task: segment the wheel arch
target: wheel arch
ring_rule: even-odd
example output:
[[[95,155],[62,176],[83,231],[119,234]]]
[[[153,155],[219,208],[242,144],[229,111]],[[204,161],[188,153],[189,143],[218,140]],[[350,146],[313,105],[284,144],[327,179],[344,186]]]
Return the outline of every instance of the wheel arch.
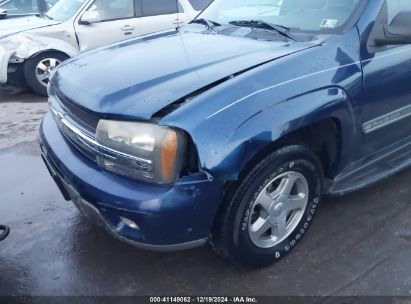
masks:
[[[50,48],[52,49],[47,49],[41,50],[35,53],[34,53],[27,58],[26,61],[34,58],[43,54],[52,53],[58,53],[67,56],[69,58],[73,57],[68,54],[68,53],[61,50]]]
[[[78,54],[80,52],[73,45],[66,41],[46,36],[40,36],[33,34],[28,33],[17,35],[14,39],[19,42],[17,48],[13,50],[12,57],[22,60],[26,60],[33,57],[45,52],[58,52],[67,55],[68,57],[72,57]]]
[[[340,119],[336,117],[327,117],[307,124],[302,127],[289,132],[275,140],[268,143],[261,149],[251,157],[245,161],[236,178],[232,179],[226,180],[222,188],[221,200],[216,211],[212,226],[213,233],[217,224],[221,219],[222,215],[226,212],[228,207],[227,202],[231,201],[242,182],[253,169],[260,162],[269,155],[277,150],[290,146],[301,145],[306,147],[314,152],[323,168],[321,175],[323,179],[322,185],[326,186],[325,179],[329,178],[330,170],[334,169],[341,157],[342,131],[342,123]],[[323,137],[317,137],[315,143],[309,141],[305,135],[315,136],[317,129],[330,128]],[[324,153],[329,156],[323,159],[322,154]],[[215,245],[212,240],[211,245],[216,250]]]
[[[302,145],[312,150],[318,158],[323,168],[324,177],[329,178],[333,175],[333,171],[338,165],[341,155],[342,136],[341,121],[335,117],[328,118],[325,118],[296,129],[269,143],[260,150],[246,162],[240,171],[238,178],[240,180],[257,164],[263,159],[276,150],[289,145]],[[317,133],[320,129],[323,133]]]

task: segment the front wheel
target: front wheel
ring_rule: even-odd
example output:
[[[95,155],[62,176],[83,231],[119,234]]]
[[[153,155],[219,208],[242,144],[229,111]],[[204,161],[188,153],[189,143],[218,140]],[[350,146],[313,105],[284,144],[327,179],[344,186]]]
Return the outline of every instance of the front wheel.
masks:
[[[42,53],[27,60],[24,65],[23,69],[25,80],[28,86],[34,91],[42,95],[47,96],[47,86],[49,82],[51,75],[52,71],[64,61],[70,58],[66,55],[58,52],[45,52],[47,53]]]
[[[240,184],[227,199],[220,212],[214,226],[212,236],[212,243],[217,252],[226,257],[239,267],[249,269],[262,267],[272,264],[292,250],[305,234],[311,223],[321,200],[322,180],[322,168],[317,156],[310,149],[300,145],[290,145],[276,151],[265,158],[244,178]]]

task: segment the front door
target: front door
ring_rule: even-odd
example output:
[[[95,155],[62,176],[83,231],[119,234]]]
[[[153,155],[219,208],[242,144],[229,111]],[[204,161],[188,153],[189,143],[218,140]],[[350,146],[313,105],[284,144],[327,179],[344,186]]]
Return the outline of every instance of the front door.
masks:
[[[2,10],[6,10],[8,15],[8,17],[16,17],[30,15],[34,15],[39,14],[41,10],[40,9],[39,1],[37,0],[8,0],[0,4],[0,9]]]
[[[75,22],[75,27],[79,42],[81,51],[89,50],[104,45],[147,34],[173,28],[188,22],[189,18],[184,9],[177,1],[171,0],[95,0],[88,10],[93,11],[98,11],[102,19],[102,22],[87,25],[80,22]]]
[[[376,153],[384,148],[390,149],[390,145],[396,144],[400,144],[406,137],[411,135],[411,45],[402,45],[398,46],[388,46],[375,49],[371,51],[363,52],[362,62],[364,77],[363,81],[364,87],[364,92],[361,97],[362,106],[358,108],[363,135],[363,144],[361,148],[363,156],[369,156]],[[383,8],[379,17],[381,22],[376,21],[376,26],[382,27],[387,24],[401,11],[411,9],[411,1],[407,0],[386,0],[386,4]]]
[[[140,35],[171,29],[183,25],[189,21],[189,18],[187,13],[179,1],[175,0],[137,0],[138,14],[140,17],[137,21],[136,27]]]
[[[135,12],[135,0],[96,0],[88,7],[87,11],[98,11],[101,18],[101,22],[89,24],[81,24],[81,15],[75,23],[75,29],[79,42],[79,46],[81,52],[123,40],[136,36],[137,34],[133,25],[136,19]]]

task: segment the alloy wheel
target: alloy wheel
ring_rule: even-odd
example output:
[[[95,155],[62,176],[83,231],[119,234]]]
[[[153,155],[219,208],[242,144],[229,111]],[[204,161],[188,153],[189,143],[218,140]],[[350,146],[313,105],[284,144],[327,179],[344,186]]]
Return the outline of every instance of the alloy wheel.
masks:
[[[292,171],[281,174],[269,181],[262,191],[258,195],[253,205],[248,227],[249,235],[251,240],[257,247],[264,248],[268,248],[276,246],[284,240],[295,230],[302,218],[308,203],[309,191],[308,182],[302,174]]]
[[[42,60],[37,64],[35,72],[38,82],[42,84],[43,86],[47,86],[49,82],[51,75],[52,71],[59,65],[61,64],[61,61],[55,58],[47,58]]]

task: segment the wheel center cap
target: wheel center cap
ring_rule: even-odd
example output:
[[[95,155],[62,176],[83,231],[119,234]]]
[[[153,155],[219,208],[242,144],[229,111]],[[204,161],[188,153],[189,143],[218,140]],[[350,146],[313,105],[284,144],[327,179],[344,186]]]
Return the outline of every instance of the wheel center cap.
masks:
[[[271,211],[270,209],[270,214],[275,217],[277,217],[282,214],[282,213],[284,209],[284,204],[280,202],[281,203],[278,203],[272,206]]]

